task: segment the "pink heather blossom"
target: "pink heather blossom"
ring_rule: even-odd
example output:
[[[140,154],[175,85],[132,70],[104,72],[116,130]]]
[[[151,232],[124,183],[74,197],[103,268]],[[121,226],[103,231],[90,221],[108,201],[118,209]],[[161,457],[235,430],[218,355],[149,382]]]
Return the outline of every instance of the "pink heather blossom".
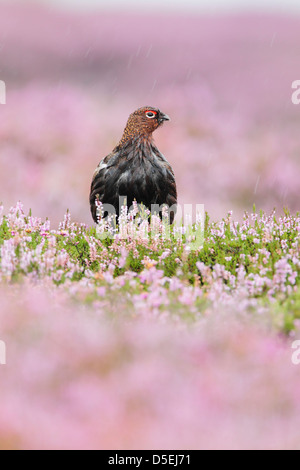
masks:
[[[119,260],[119,268],[124,268],[126,264],[127,256],[128,258],[128,253],[125,247],[122,247],[121,250],[121,256]]]
[[[161,261],[165,259],[171,254],[171,250],[167,249],[169,250],[164,251],[160,257],[159,258],[160,262]]]
[[[298,275],[298,274],[295,270],[288,278],[288,282],[293,285],[296,283],[296,279]]]
[[[1,225],[3,221],[3,216],[2,218],[4,208],[3,205],[0,205],[0,225]]]
[[[10,239],[12,240],[6,240],[1,247],[1,273],[3,277],[7,277],[10,278],[14,270],[15,265],[16,261],[15,248],[15,244],[14,239]]]

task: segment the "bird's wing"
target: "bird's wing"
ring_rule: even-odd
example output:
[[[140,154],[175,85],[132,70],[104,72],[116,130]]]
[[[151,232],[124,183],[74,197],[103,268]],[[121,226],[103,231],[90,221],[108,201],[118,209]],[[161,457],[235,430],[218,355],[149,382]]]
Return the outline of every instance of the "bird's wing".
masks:
[[[166,171],[167,179],[169,183],[171,195],[172,195],[173,203],[175,203],[177,198],[177,191],[174,172],[170,164],[163,154],[159,151],[155,145],[152,145],[152,150],[158,161],[160,166]]]
[[[102,159],[96,169],[93,175],[91,186],[90,197],[90,201],[91,211],[94,221],[98,222],[97,221],[97,212],[96,199],[102,201],[104,195],[105,189],[105,182],[107,170],[112,166],[116,156],[112,153]]]
[[[111,153],[102,159],[95,170],[93,177],[93,179],[92,183],[97,176],[99,172],[106,169],[111,160],[113,156],[113,154]]]

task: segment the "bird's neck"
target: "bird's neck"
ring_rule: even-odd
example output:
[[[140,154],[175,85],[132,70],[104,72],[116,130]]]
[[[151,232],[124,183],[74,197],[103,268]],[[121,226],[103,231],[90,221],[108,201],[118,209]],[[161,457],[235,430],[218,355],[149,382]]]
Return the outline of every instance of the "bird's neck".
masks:
[[[117,146],[117,148],[120,148],[124,146],[129,143],[130,143],[142,146],[146,145],[147,146],[152,144],[153,140],[152,133],[139,133],[138,135],[134,135],[125,129],[122,137]]]

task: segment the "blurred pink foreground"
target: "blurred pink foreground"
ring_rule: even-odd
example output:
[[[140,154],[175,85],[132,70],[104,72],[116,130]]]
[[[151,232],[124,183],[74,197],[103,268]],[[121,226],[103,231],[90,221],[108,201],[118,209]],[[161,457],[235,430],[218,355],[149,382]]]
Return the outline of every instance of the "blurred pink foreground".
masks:
[[[176,328],[153,319],[152,321],[106,322],[101,308],[91,309],[67,301],[63,292],[52,293],[45,287],[29,288],[25,285],[11,292],[1,290],[1,310],[0,314],[1,334],[7,345],[7,366],[0,365],[1,382],[0,395],[0,448],[44,449],[49,448],[151,449],[254,448],[299,448],[300,436],[299,422],[300,418],[300,366],[292,365],[290,344],[282,343],[268,334],[259,332],[244,320],[234,322],[232,312],[214,314],[214,320],[202,323],[193,333],[181,325]]]

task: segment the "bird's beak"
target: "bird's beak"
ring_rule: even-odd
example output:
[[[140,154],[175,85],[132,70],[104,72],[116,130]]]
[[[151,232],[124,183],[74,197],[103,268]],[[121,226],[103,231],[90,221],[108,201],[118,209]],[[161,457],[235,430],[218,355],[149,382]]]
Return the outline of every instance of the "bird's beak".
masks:
[[[160,113],[159,118],[159,122],[162,123],[164,121],[170,121],[170,117],[166,114],[162,113]]]

